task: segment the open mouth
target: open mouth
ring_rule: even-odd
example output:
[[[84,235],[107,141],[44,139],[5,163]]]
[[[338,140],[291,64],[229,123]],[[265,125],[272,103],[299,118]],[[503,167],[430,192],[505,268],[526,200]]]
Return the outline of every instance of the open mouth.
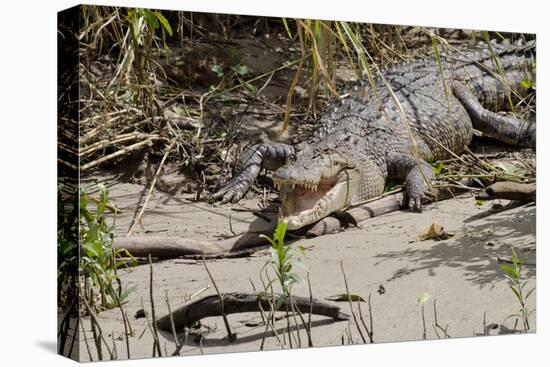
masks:
[[[330,191],[338,184],[338,176],[322,179],[318,183],[311,182],[299,182],[287,180],[274,180],[275,186],[280,190],[282,202],[280,213],[280,220],[291,217],[299,217],[308,214],[315,209],[323,209],[324,205],[324,199],[328,198]]]
[[[279,222],[283,222],[287,224],[287,229],[291,230],[295,230],[310,224],[315,223],[327,216],[336,211],[342,210],[351,204],[352,200],[359,187],[359,174],[357,170],[353,169],[343,169],[335,175],[327,178],[323,177],[316,182],[306,180],[302,181],[273,177],[275,186],[280,189],[281,199],[282,202],[279,213]]]

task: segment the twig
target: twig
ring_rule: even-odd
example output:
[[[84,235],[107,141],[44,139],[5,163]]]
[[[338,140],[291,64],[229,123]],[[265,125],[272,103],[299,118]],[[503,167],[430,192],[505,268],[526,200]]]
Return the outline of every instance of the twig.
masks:
[[[313,342],[312,342],[310,330],[311,330],[311,321],[313,306],[313,299],[311,285],[310,277],[309,272],[307,274],[308,288],[310,304],[310,307],[308,315],[308,320],[307,329],[309,330],[308,335],[309,339],[308,342],[310,347],[313,347]]]
[[[208,283],[207,285],[194,293],[189,296],[188,301],[199,295],[205,291],[209,289],[210,289],[210,285]]]
[[[81,166],[80,170],[82,172],[90,168],[94,167],[107,161],[125,154],[136,149],[140,148],[145,145],[151,145],[152,141],[151,139],[146,139],[146,140],[136,143],[127,147],[125,147],[120,150],[116,152],[100,158],[96,160]]]
[[[132,233],[136,224],[140,221],[141,217],[146,209],[149,200],[158,177],[160,173],[164,163],[167,157],[177,140],[179,136],[174,138],[170,144],[166,149],[164,154],[158,166],[154,177],[151,183],[146,196],[143,204],[138,214],[134,219],[131,224],[127,233],[126,237],[129,237]]]
[[[509,257],[496,257],[496,261],[499,263],[515,264],[514,263],[514,261]],[[536,263],[528,262],[523,261],[522,264],[528,266],[536,266]]]
[[[252,287],[252,289],[255,293],[256,289],[256,288],[251,278],[249,276],[249,281]]]
[[[70,322],[71,318],[70,316],[73,309],[77,303],[78,298],[78,294],[74,294],[71,298],[72,299],[63,316],[61,322],[59,326],[59,330],[57,336],[59,339],[59,349],[58,353],[65,356],[65,347],[66,341],[70,327]],[[71,282],[70,286],[70,290],[75,289],[76,285]],[[67,355],[71,355],[68,352]]]
[[[81,299],[90,316],[91,320],[93,334],[97,334],[93,331],[95,331],[96,327],[99,334],[99,336],[100,340],[104,343],[106,347],[111,359],[114,359],[112,350],[110,349],[108,344],[103,335],[101,328],[97,319],[90,306],[86,300],[85,297],[81,297]],[[101,342],[99,341],[100,342],[96,342],[98,353],[99,359],[102,360],[101,346]]]
[[[80,326],[82,330],[83,334],[83,337],[85,344],[87,352],[90,362],[93,362],[93,360],[90,347],[87,339],[82,317],[77,318],[79,319]],[[70,354],[69,355],[70,357]]]
[[[166,305],[167,303],[168,312],[170,320],[170,324],[172,331],[174,339],[174,342],[176,346],[176,349],[173,355],[179,355],[180,347],[180,343],[179,345],[176,329],[174,323],[170,304],[168,296],[168,291],[165,291]]]
[[[269,321],[269,315],[265,315],[265,312],[260,302],[259,301],[258,305],[259,311],[260,309],[260,314],[265,325],[265,327],[260,346],[260,350],[264,350],[264,347],[268,329],[271,328],[273,333],[276,337],[279,343],[280,348],[283,349],[283,345],[278,335],[274,329],[274,326]]]
[[[225,313],[224,304],[224,295],[221,294],[213,277],[206,264],[204,257],[203,258],[203,264],[215,289],[220,301],[221,309],[221,315],[223,319],[228,335],[228,339],[231,343],[232,342],[237,339],[236,338],[236,334],[235,336],[231,331],[229,323],[227,317]]]
[[[373,319],[373,315],[371,301],[371,294],[369,293],[368,301],[369,313],[369,320],[371,336],[372,340],[374,340],[374,334]]]
[[[153,341],[152,356],[156,358],[156,356],[157,346],[156,348],[157,342],[156,337],[157,337],[154,332],[153,327],[149,318],[147,314],[145,314],[147,325],[153,337]],[[143,302],[143,298],[141,298],[141,306],[145,311],[145,307]],[[141,339],[145,333],[147,329],[144,329],[142,333],[139,338]]]
[[[435,184],[431,187],[438,189],[458,189],[470,191],[479,191],[479,188],[471,187],[465,185],[453,184]]]
[[[301,27],[299,25],[298,30],[298,34],[300,43],[301,57],[299,60],[298,66],[294,77],[292,81],[287,95],[286,102],[286,107],[284,120],[283,125],[279,133],[279,135],[283,134],[288,128],[292,99],[296,85],[298,83],[302,68],[306,58],[305,46]]]
[[[129,133],[127,134],[123,134],[119,136],[112,139],[105,139],[85,147],[81,146],[81,150],[78,154],[81,159],[99,150],[109,147],[109,146],[131,140],[136,140],[140,138],[152,140],[162,140],[167,138],[162,137],[158,135],[152,135],[137,133]]]
[[[268,301],[269,313],[268,317],[264,317],[265,312],[263,308],[262,303],[260,299],[258,299],[258,308],[262,317],[266,325],[266,328],[263,335],[260,349],[263,350],[265,341],[267,335],[267,331],[268,327],[270,327],[274,336],[275,336],[278,342],[281,349],[284,349],[284,342],[280,338],[275,328],[274,322],[275,322],[274,316],[275,312],[274,308],[275,298],[271,280],[268,273],[267,266],[267,261],[263,266],[260,271],[260,279],[264,288],[264,292],[267,293],[269,287],[272,300]],[[268,281],[267,285],[263,279],[262,275],[262,270],[265,270],[265,274]]]
[[[351,313],[355,324],[363,343],[366,343],[366,340],[362,332],[358,322],[357,319],[356,315],[354,311],[347,281],[347,279],[344,268],[343,264],[343,260],[340,260],[340,265],[344,279],[347,297],[349,302]]]
[[[361,306],[361,301],[357,299],[357,303],[361,322],[366,331],[367,335],[369,338],[370,343],[374,343],[373,337],[372,326],[372,316],[370,304],[370,297],[371,295],[369,293],[369,315],[370,319],[371,329],[368,328],[364,320],[362,311]]]
[[[122,307],[122,305],[120,301],[119,295],[116,295],[116,299],[118,306],[119,309],[122,315],[125,333],[125,337],[127,354],[127,359],[131,359],[130,347],[129,336],[131,329],[127,316]]]
[[[423,303],[421,306],[421,314],[423,326],[423,332],[422,336],[423,340],[426,340],[427,338],[426,324],[425,320],[424,305]]]
[[[112,340],[113,346],[113,357],[114,355],[113,359],[116,360],[118,359],[118,353],[116,348],[116,344],[114,336],[114,333],[111,333]]]
[[[229,225],[229,229],[231,233],[235,236],[238,234],[233,230],[232,221],[232,216],[230,212],[228,217]]]
[[[153,265],[151,255],[149,255],[150,275],[150,299],[151,307],[152,327],[154,335],[154,347],[155,345],[159,356],[160,357],[162,357],[162,353],[161,351],[159,338],[155,314],[155,309],[153,293]]]
[[[296,311],[294,305],[294,304],[292,301],[290,290],[289,289],[288,296],[290,299],[290,307],[291,309],[294,322],[296,331],[298,348],[301,348],[301,341],[300,332],[297,319],[296,318]],[[291,335],[294,336],[294,334]]]
[[[446,338],[451,338],[451,337],[447,332],[448,326],[444,329],[439,325],[438,321],[436,305],[436,299],[434,299],[434,306],[433,304],[434,310],[434,328],[437,328],[441,330],[444,334]],[[437,335],[437,331],[436,329],[436,333]],[[439,335],[438,336],[439,338]]]

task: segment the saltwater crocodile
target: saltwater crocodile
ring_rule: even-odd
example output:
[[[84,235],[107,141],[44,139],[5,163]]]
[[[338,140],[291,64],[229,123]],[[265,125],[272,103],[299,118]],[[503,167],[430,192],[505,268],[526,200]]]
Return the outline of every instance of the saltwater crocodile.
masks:
[[[433,57],[396,65],[377,74],[373,83],[366,82],[347,91],[322,114],[312,137],[295,146],[274,142],[269,142],[250,145],[241,154],[234,168],[233,178],[211,197],[226,202],[240,200],[252,184],[262,168],[275,171],[272,176],[276,187],[280,189],[282,203],[278,219],[287,223],[289,229],[298,229],[354,204],[381,195],[388,179],[404,180],[410,209],[421,212],[423,203],[431,197],[430,184],[436,177],[429,163],[461,153],[471,141],[474,128],[491,137],[507,143],[535,148],[536,138],[535,123],[491,112],[505,109],[527,95],[526,82],[534,82],[535,44],[532,40],[523,45],[512,45],[507,42],[484,43],[442,54],[440,61]]]

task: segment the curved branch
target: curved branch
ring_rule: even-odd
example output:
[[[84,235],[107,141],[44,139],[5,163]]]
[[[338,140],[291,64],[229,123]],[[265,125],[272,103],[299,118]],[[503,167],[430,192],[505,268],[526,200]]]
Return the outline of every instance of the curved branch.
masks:
[[[264,310],[269,309],[271,304],[275,302],[272,298],[271,294],[262,292],[250,293],[238,293],[237,292],[223,294],[223,311],[219,295],[214,295],[208,296],[196,301],[183,306],[172,312],[172,316],[176,333],[191,326],[196,322],[207,317],[222,316],[222,313],[227,314],[250,312],[260,312],[260,307]],[[282,294],[274,294],[275,300],[281,299],[279,309],[284,310],[288,304],[288,310],[293,307],[303,313],[310,313],[330,317],[338,321],[349,319],[349,315],[341,312],[340,307],[329,303],[307,297],[290,296],[291,304],[288,297]],[[157,325],[159,329],[167,332],[172,332],[170,313],[157,320]]]

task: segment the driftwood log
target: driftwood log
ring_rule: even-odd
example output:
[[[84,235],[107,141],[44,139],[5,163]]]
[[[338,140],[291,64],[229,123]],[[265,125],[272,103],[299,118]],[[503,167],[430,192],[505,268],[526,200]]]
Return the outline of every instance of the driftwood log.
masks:
[[[195,322],[207,317],[219,316],[237,313],[267,311],[277,299],[282,299],[280,309],[285,310],[287,305],[289,310],[295,309],[304,314],[314,314],[329,317],[335,320],[348,320],[350,316],[340,311],[340,307],[336,305],[310,298],[293,296],[289,297],[281,294],[274,294],[273,296],[269,293],[259,292],[254,293],[229,293],[223,294],[223,308],[219,295],[214,295],[208,296],[183,306],[172,312],[172,317],[176,333],[186,328],[190,328]],[[157,326],[161,331],[172,332],[170,314],[161,317],[157,321]]]
[[[536,201],[536,183],[518,183],[505,181],[492,184],[476,196],[476,200],[487,200],[504,199],[508,200],[529,202]]]
[[[150,253],[152,257],[161,258],[173,258],[185,256],[193,258],[202,258],[203,255],[207,258],[226,257],[244,256],[253,252],[263,245],[267,243],[265,239],[258,236],[261,234],[272,235],[273,231],[267,231],[265,232],[258,232],[248,233],[231,238],[217,241],[195,239],[171,236],[136,236],[115,238],[114,245],[114,249],[125,249],[135,257],[147,257]]]

